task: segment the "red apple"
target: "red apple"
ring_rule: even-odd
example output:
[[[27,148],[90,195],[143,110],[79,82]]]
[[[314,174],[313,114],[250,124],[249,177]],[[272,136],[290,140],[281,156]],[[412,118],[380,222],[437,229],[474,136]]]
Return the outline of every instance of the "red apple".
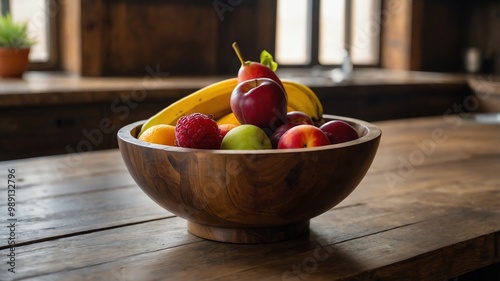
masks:
[[[280,139],[285,132],[294,127],[299,125],[301,124],[294,123],[288,122],[290,123],[286,123],[277,128],[273,133],[271,137],[271,141],[272,145],[273,148],[277,148]]]
[[[218,124],[219,129],[219,133],[222,137],[222,138],[232,129],[238,126],[234,124],[220,124],[219,126]]]
[[[326,122],[319,128],[325,133],[332,144],[340,143],[350,141],[359,138],[359,136],[357,132],[351,125],[344,121],[340,120],[334,120]]]
[[[273,133],[271,137],[271,141],[273,146],[273,148],[277,148],[279,140],[284,133],[291,128],[301,124],[314,125],[314,123],[311,117],[305,113],[300,111],[291,111],[286,114],[286,123],[276,129]]]
[[[305,124],[314,125],[314,123],[311,117],[305,113],[300,111],[291,111],[287,113],[286,118],[288,122],[292,123],[301,124]]]
[[[302,124],[304,125],[298,125],[291,128],[284,133],[279,140],[278,145],[278,149],[302,148],[315,147],[331,144],[329,140],[325,133],[317,127],[310,125]]]
[[[231,108],[235,116],[241,124],[251,124],[261,128],[270,136],[275,129],[285,123],[287,110],[287,96],[283,89],[275,82],[268,78],[259,78],[245,81],[238,84],[233,91],[230,100]]]

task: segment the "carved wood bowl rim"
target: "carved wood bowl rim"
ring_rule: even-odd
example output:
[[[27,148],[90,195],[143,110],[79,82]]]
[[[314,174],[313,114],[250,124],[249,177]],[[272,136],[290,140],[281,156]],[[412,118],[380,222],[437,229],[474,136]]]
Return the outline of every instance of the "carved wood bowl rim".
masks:
[[[354,145],[370,141],[381,136],[381,129],[369,122],[354,118],[335,115],[323,114],[323,118],[327,121],[334,120],[343,120],[354,126],[360,136],[358,139],[342,143],[316,147],[289,149],[274,149],[252,150],[233,150],[211,149],[196,149],[171,146],[150,143],[140,140],[133,134],[138,132],[143,124],[146,120],[137,121],[125,126],[118,131],[118,137],[124,141],[140,146],[150,148],[181,152],[211,153],[216,154],[272,154],[293,153],[323,150],[327,150]]]

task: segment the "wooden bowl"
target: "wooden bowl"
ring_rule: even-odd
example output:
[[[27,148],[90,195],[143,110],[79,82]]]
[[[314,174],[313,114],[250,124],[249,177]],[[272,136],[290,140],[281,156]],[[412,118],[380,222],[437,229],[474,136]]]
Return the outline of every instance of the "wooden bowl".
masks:
[[[131,175],[143,191],[160,206],[188,221],[188,229],[193,235],[212,240],[237,243],[256,243],[286,240],[308,232],[310,219],[330,209],[347,197],[364,177],[375,156],[381,136],[381,130],[372,124],[359,120],[339,116],[325,115],[325,120],[338,119],[346,121],[356,128],[361,137],[356,140],[344,143],[313,148],[278,150],[200,150],[152,144],[138,140],[136,137],[144,121],[135,122],[120,129],[118,133],[118,142],[123,159]]]

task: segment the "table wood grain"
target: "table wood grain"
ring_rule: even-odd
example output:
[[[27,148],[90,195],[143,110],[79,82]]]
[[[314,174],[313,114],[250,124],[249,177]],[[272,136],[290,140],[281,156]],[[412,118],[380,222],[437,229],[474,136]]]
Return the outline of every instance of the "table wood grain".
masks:
[[[379,150],[371,168],[356,190],[336,207],[312,220],[310,234],[293,240],[271,244],[239,245],[204,240],[187,233],[185,221],[159,207],[141,191],[129,175],[117,150],[110,150],[0,162],[0,211],[1,215],[0,246],[0,280],[296,280],[446,280],[500,262],[500,124],[480,124],[454,116],[437,117],[378,122],[383,134]],[[7,178],[9,169],[15,169],[16,192],[15,232],[9,230]],[[10,272],[9,256],[15,252],[15,273]],[[9,242],[14,232],[15,249]]]

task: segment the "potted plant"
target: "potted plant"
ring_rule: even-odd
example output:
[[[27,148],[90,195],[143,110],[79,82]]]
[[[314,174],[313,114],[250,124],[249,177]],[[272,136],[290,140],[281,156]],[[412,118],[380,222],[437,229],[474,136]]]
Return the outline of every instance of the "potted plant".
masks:
[[[31,47],[36,42],[28,37],[28,22],[20,22],[18,23],[14,22],[10,14],[0,16],[0,77],[21,77],[26,69],[28,64],[28,58]]]

